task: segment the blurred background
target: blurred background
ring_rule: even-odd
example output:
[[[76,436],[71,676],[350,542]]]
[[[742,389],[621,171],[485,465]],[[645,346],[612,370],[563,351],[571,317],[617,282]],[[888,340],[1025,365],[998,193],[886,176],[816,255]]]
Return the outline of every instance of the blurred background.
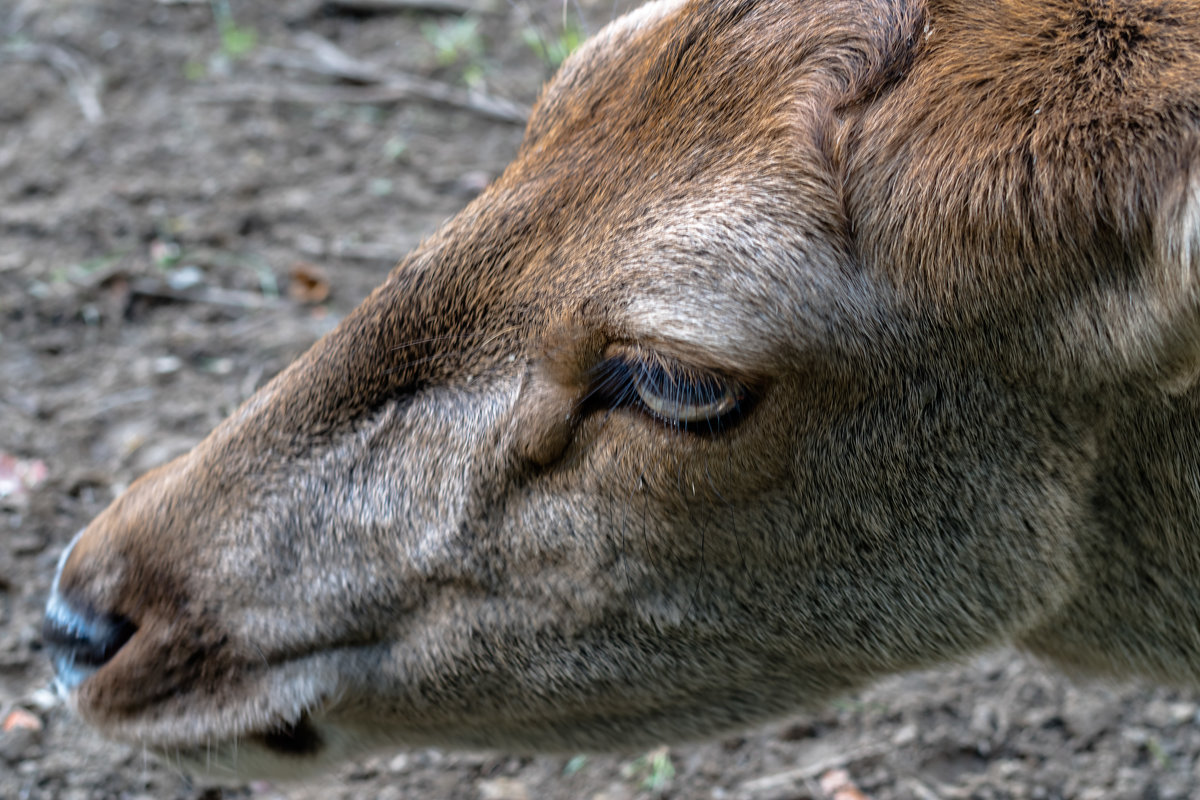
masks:
[[[1200,740],[1196,694],[1071,683],[1013,652],[994,653],[955,668],[898,677],[805,716],[717,742],[620,755],[535,757],[408,750],[369,757],[319,781],[292,786],[262,783],[223,789],[202,787],[136,748],[107,744],[72,720],[47,688],[51,670],[39,651],[40,613],[56,558],[65,542],[138,474],[182,452],[359,302],[397,260],[498,176],[520,142],[523,121],[541,86],[571,49],[634,3],[626,0],[297,0],[263,3],[229,0],[0,0],[0,798],[406,798],[496,800],[683,798],[758,800],[933,798],[1183,798],[1200,796]]]

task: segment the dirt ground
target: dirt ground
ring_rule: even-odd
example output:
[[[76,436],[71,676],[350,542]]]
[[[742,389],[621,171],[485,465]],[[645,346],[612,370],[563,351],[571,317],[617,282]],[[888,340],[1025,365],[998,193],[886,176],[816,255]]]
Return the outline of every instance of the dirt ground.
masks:
[[[0,798],[459,798],[475,800],[686,798],[785,800],[834,797],[828,772],[839,768],[869,798],[1200,798],[1200,706],[1194,693],[1073,684],[1013,652],[997,652],[957,667],[899,677],[797,719],[713,743],[614,756],[542,757],[414,751],[373,756],[316,783],[207,789],[134,748],[107,744],[75,723],[48,690],[49,668],[39,649],[39,617],[55,560],[66,540],[138,474],[189,448],[215,423],[352,308],[400,256],[495,177],[517,147],[522,128],[505,118],[531,102],[557,55],[582,30],[594,31],[620,10],[611,0],[594,0],[562,10],[554,0],[466,1],[478,11],[375,13],[320,0],[261,3],[190,0],[0,0],[0,720]],[[415,89],[447,99],[414,98],[403,76],[425,78]]]

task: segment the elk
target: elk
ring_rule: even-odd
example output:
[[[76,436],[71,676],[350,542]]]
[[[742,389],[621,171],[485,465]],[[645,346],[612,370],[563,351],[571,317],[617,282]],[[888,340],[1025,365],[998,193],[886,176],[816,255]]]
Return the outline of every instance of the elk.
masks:
[[[484,193],[404,259],[357,309],[184,456],[143,476],[77,536],[60,560],[43,630],[61,684],[81,718],[109,737],[156,747],[207,768],[261,776],[330,764],[366,748],[418,745],[548,751],[593,750],[704,737],[779,716],[884,676],[1011,642],[1073,673],[1135,677],[1194,686],[1200,675],[1200,5],[1174,0],[658,0],[609,25],[574,55],[542,92],[515,161]]]

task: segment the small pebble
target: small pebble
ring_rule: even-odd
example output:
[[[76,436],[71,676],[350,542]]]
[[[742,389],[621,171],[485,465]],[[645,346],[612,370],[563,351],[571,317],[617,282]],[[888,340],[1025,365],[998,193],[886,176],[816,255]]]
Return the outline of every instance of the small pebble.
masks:
[[[529,792],[527,787],[523,782],[510,778],[496,778],[494,779],[480,781],[477,786],[480,800],[529,800]]]

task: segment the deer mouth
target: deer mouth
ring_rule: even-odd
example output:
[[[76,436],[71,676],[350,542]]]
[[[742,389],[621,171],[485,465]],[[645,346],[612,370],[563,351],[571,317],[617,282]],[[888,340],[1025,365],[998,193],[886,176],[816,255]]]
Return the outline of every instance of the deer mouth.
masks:
[[[311,757],[319,754],[324,747],[324,741],[308,714],[303,714],[299,719],[248,737],[250,741],[279,756]]]
[[[329,738],[330,730],[322,731],[307,712],[294,720],[280,722],[215,741],[207,739],[203,744],[193,743],[185,747],[162,745],[149,747],[158,755],[200,779],[203,783],[218,786],[236,784],[251,776],[272,780],[287,781],[301,779],[321,771],[346,755]]]

